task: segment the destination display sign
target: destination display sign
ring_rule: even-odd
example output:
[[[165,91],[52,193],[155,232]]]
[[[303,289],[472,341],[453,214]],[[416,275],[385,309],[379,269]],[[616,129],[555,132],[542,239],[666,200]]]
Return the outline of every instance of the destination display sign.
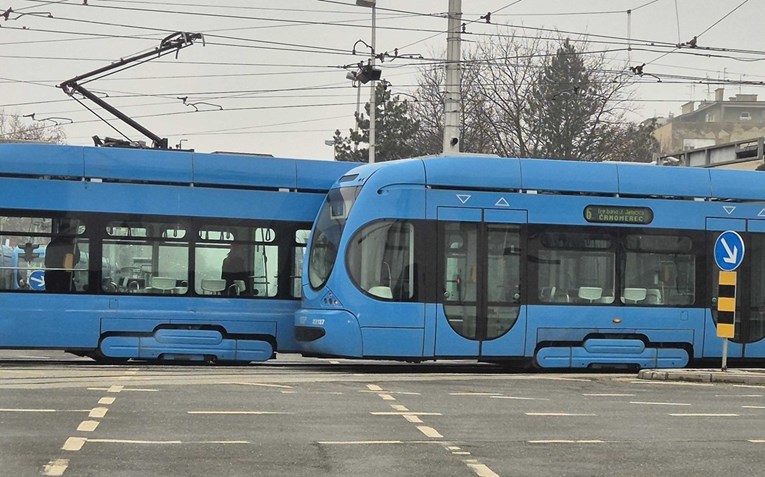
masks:
[[[650,208],[642,207],[599,206],[597,205],[591,205],[584,208],[584,217],[587,222],[596,223],[642,224],[650,224],[653,219],[653,213]]]

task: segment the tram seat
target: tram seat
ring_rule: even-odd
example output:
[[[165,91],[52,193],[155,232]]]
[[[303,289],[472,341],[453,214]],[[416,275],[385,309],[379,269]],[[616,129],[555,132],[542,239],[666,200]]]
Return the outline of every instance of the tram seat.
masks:
[[[597,303],[607,304],[611,304],[614,302],[614,298],[613,294],[609,294],[611,295],[604,295],[600,297],[601,298],[597,300]]]
[[[542,287],[540,291],[540,300],[543,302],[553,302],[556,290],[555,285],[550,287]]]
[[[580,299],[587,300],[591,303],[598,300],[602,297],[602,287],[580,287],[578,291],[578,296]]]
[[[228,296],[238,296],[246,290],[246,285],[244,280],[233,280],[233,282],[228,288]],[[225,281],[224,283],[224,290],[225,288]]]
[[[157,291],[161,293],[172,293],[176,287],[176,279],[169,277],[151,277],[150,283],[152,289]]]
[[[237,289],[238,294],[240,294],[246,290],[246,285],[244,280],[234,280],[234,283]]]
[[[371,295],[382,298],[387,299],[392,299],[393,297],[392,291],[390,287],[384,286],[373,286],[368,291]]]
[[[658,289],[646,289],[646,296],[643,303],[650,304],[662,304],[663,302],[661,296],[661,291]]]
[[[544,303],[568,303],[571,301],[569,295],[565,291],[557,289],[554,285],[549,287],[544,287],[540,289],[540,300]]]
[[[226,281],[222,279],[201,279],[201,287],[204,294],[219,294],[225,290]]]
[[[133,293],[141,291],[145,284],[145,280],[137,278],[124,277],[120,284],[124,292]]]
[[[627,303],[635,304],[640,301],[644,300],[646,298],[647,290],[644,288],[624,288],[622,295],[622,302]]]

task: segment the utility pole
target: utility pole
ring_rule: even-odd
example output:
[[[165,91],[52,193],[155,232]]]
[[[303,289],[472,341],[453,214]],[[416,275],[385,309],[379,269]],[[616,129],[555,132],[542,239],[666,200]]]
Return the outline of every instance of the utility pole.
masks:
[[[375,163],[376,151],[376,84],[373,78],[370,82],[370,87],[371,91],[370,96],[370,117],[369,140],[369,163]],[[373,70],[375,65],[376,45],[376,6],[374,2],[372,5],[372,28],[371,45],[372,47],[370,63],[370,70]]]
[[[376,115],[376,93],[375,80],[371,78],[370,83],[371,92],[370,97],[370,111],[369,116],[370,120],[369,133],[369,163],[375,163],[376,133],[375,127]],[[356,0],[356,4],[360,6],[371,7],[372,11],[371,56],[369,63],[369,70],[372,71],[375,65],[376,45],[376,0]]]
[[[448,25],[446,70],[445,79],[444,130],[443,154],[460,152],[460,116],[461,94],[461,70],[460,66],[461,50],[461,23],[462,17],[461,6],[462,0],[449,0]]]

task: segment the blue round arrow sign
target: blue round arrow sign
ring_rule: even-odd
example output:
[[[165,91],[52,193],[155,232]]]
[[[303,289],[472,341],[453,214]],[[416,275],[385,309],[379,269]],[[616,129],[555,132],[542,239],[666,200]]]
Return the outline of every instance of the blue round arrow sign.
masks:
[[[45,272],[44,270],[36,270],[31,272],[29,276],[28,281],[29,287],[33,290],[37,291],[41,291],[45,290],[45,282],[44,278]]]
[[[742,237],[736,231],[725,231],[719,235],[715,243],[714,250],[714,256],[715,262],[719,269],[723,271],[734,271],[740,266],[743,260],[745,249]]]

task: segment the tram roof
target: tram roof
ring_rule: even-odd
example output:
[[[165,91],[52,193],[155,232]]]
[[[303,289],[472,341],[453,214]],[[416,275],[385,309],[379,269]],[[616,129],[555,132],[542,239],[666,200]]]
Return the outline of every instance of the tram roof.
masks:
[[[2,143],[0,147],[0,175],[41,176],[111,180],[129,182],[152,182],[172,184],[186,184],[296,189],[301,190],[328,190],[335,180],[356,164],[327,161],[278,158],[237,154],[211,154],[183,151],[77,146],[29,143]]]
[[[424,167],[426,185],[439,188],[502,190],[515,190],[606,195],[675,197],[732,200],[765,200],[765,172],[659,166],[646,164],[609,162],[599,163],[543,159],[486,157],[461,155],[456,157],[446,156],[421,159]]]

